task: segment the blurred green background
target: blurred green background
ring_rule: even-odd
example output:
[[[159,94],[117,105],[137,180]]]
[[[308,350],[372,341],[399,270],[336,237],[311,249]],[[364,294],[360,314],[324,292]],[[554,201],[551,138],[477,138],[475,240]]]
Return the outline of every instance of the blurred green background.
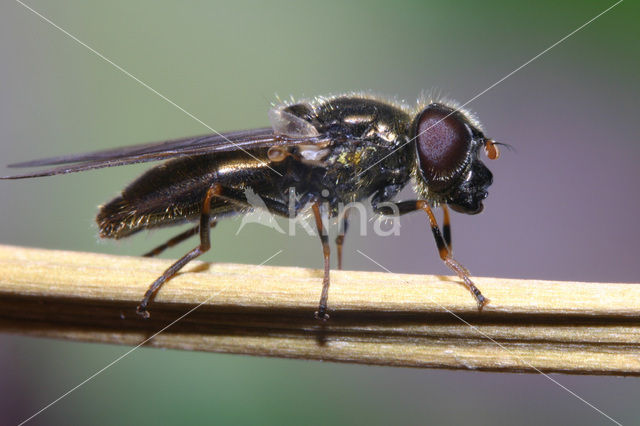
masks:
[[[435,88],[463,103],[614,3],[602,1],[559,2],[263,2],[57,1],[32,0],[27,4],[220,132],[267,125],[266,111],[277,96],[300,98],[364,89],[413,102],[421,91]],[[469,105],[483,122],[488,136],[515,145],[517,153],[505,152],[500,161],[490,164],[495,179],[483,214],[473,217],[453,215],[455,256],[476,275],[550,279],[637,282],[640,229],[637,220],[640,147],[637,129],[640,57],[639,3],[627,0]],[[32,424],[392,424],[607,424],[606,418],[542,376],[386,368],[162,350],[139,349],[34,419]],[[0,163],[207,133],[207,129],[17,3],[4,1],[0,6]],[[31,181],[0,182],[0,243],[136,255],[171,237],[177,230],[158,231],[123,242],[98,242],[93,218],[98,205],[108,200],[147,166],[134,166]],[[0,335],[0,424],[14,424],[26,418],[128,350],[119,346],[74,343]],[[239,221],[230,219],[216,227],[207,261],[259,263],[280,249],[285,250],[271,264],[321,267],[320,247],[316,239],[302,235],[292,238],[252,224],[235,236]],[[378,270],[354,250],[360,249],[395,272],[444,273],[424,218],[416,213],[404,219],[399,238],[347,236],[345,268]],[[638,378],[555,376],[558,381],[625,425],[640,423]],[[193,242],[165,254],[173,258],[182,254]]]

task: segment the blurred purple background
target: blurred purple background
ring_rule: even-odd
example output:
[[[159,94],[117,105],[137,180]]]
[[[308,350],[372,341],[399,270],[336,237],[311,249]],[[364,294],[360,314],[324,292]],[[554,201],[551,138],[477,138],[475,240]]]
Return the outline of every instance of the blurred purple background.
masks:
[[[297,98],[366,89],[411,101],[434,86],[462,104],[612,4],[604,2],[542,2],[534,5],[493,3],[325,3],[215,4],[43,2],[34,0],[30,5],[219,131],[267,125],[266,112],[276,93]],[[640,149],[638,130],[640,46],[637,27],[638,4],[624,2],[469,105],[481,120],[488,136],[515,146],[489,165],[495,176],[483,213],[477,216],[452,215],[455,256],[477,276],[639,283],[638,193]],[[366,423],[507,424],[606,424],[607,419],[542,376],[383,368],[209,354],[140,349],[39,416],[34,424],[195,423],[327,424]],[[0,5],[0,118],[2,163],[205,133],[206,129],[16,3]],[[157,232],[120,243],[96,243],[95,208],[147,167],[136,166],[32,181],[0,182],[0,243],[138,255],[178,231]],[[125,347],[74,343],[0,335],[0,425],[23,420],[126,351]],[[356,252],[358,248],[396,273],[447,273],[438,256],[424,216],[417,213],[404,218],[399,238],[346,236],[345,268],[377,271],[376,266]],[[235,236],[239,221],[229,220],[216,228],[208,261],[258,263],[284,248],[273,264],[321,267],[320,246],[314,237],[286,237],[254,224]],[[638,423],[638,378],[554,376],[558,381],[622,423]],[[188,243],[165,255],[174,259],[187,250]]]

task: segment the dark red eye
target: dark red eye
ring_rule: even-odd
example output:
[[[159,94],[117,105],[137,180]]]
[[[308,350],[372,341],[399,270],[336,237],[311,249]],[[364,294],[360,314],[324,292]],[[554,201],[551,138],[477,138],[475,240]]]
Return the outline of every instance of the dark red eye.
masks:
[[[472,140],[471,132],[465,123],[454,110],[437,104],[431,104],[417,117],[416,135],[417,151],[423,176],[431,188],[436,191],[445,189],[450,179],[455,177],[467,160]]]

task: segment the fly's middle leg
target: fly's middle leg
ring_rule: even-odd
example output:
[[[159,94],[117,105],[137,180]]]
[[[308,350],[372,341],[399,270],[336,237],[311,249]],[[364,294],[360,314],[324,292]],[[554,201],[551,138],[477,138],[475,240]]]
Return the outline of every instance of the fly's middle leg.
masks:
[[[339,227],[338,234],[335,240],[337,251],[338,270],[342,270],[343,246],[345,237],[348,227],[348,219],[349,209],[345,209],[339,221]]]
[[[318,203],[314,201],[312,208],[318,232],[322,243],[324,264],[324,273],[322,291],[318,309],[314,314],[315,318],[326,322],[329,318],[327,312],[328,294],[330,282],[330,249],[327,234],[324,227]]]

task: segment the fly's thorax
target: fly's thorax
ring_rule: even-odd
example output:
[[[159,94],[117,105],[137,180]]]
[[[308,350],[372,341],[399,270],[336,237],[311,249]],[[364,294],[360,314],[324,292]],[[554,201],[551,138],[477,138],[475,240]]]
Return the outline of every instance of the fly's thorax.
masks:
[[[344,202],[363,200],[383,187],[393,184],[404,184],[409,181],[410,177],[413,152],[407,148],[408,133],[411,117],[407,108],[400,104],[360,95],[318,99],[312,102],[293,104],[283,107],[284,112],[295,116],[314,126],[318,133],[328,136],[331,142],[328,146],[297,146],[295,150],[301,162],[315,170],[312,174],[314,182],[308,182],[314,191],[328,190],[330,194],[329,199]]]
[[[398,158],[403,156],[402,149],[408,138],[407,129],[410,122],[410,116],[401,106],[371,98],[361,97],[338,97],[327,100],[316,108],[316,119],[320,131],[331,135],[334,142],[328,162],[333,167],[344,168],[357,174],[382,171],[397,168]],[[377,170],[367,170],[373,167]]]
[[[406,132],[406,125],[410,120],[410,116],[402,105],[382,101],[377,99],[364,97],[346,97],[329,98],[326,101],[316,107],[314,119],[320,131],[355,138],[368,138],[377,137],[391,144],[395,142],[399,135]]]

